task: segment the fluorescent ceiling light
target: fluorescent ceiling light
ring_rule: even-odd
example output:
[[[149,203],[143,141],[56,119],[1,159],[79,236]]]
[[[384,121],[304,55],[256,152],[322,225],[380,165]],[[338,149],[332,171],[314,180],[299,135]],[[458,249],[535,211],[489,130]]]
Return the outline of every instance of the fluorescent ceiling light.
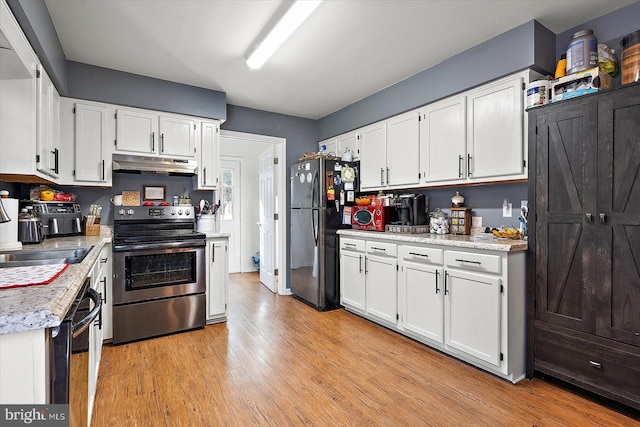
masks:
[[[245,62],[251,69],[259,69],[267,60],[284,42],[306,19],[320,4],[323,0],[298,0],[292,5]]]

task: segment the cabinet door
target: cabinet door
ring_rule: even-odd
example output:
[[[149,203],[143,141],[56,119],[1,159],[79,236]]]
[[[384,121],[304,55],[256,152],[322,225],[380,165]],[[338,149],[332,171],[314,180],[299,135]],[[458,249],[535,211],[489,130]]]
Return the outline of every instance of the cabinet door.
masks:
[[[332,138],[327,140],[321,141],[318,143],[319,151],[321,151],[325,154],[340,157],[343,155],[340,152],[338,146],[337,138]],[[322,150],[322,146],[326,147]]]
[[[157,115],[135,110],[118,109],[116,113],[116,151],[121,151],[142,154],[156,154],[159,150],[159,135],[157,135],[158,121]]]
[[[360,188],[363,190],[385,187],[387,184],[388,171],[386,153],[386,124],[384,122],[374,124],[362,129],[360,133],[360,161],[361,175]]]
[[[364,253],[342,250],[340,252],[340,303],[344,306],[358,309],[364,312],[365,308],[365,283],[364,266],[365,258]]]
[[[496,366],[500,366],[501,344],[501,278],[452,270],[445,270],[445,281],[444,285],[445,299],[445,345]]]
[[[393,324],[397,323],[398,314],[397,281],[397,259],[372,255],[367,255],[365,262],[366,286],[366,313]]]
[[[598,297],[597,334],[640,347],[640,138],[640,91],[636,91],[630,95],[613,97],[598,103],[598,198],[597,217],[597,257],[598,274],[597,289]]]
[[[387,121],[387,161],[388,169],[387,186],[412,185],[419,183],[420,155],[420,117],[418,111],[414,111],[392,118]]]
[[[98,261],[101,268],[100,280],[97,291],[102,294],[102,309],[101,316],[103,339],[106,340],[111,340],[113,336],[112,309],[112,273],[111,244],[104,246],[99,258]]]
[[[509,80],[486,86],[479,90],[470,92],[467,97],[467,177],[472,178],[483,178],[525,174],[524,157],[524,81],[522,77],[517,77]]]
[[[60,148],[60,97],[57,91],[53,85],[51,85],[50,134],[50,144],[49,148],[50,152],[50,158],[52,162],[50,165],[51,177],[58,178],[60,174],[60,157],[61,153]]]
[[[341,135],[337,137],[337,150],[336,155],[341,158],[347,148],[351,150],[353,160],[360,160],[360,152],[359,135],[356,131]]]
[[[50,175],[55,165],[55,153],[52,153],[51,135],[52,125],[52,117],[51,108],[53,100],[53,85],[49,77],[42,67],[38,65],[37,92],[36,102],[37,104],[37,111],[36,115],[37,125],[36,143],[37,151],[37,161],[36,166],[38,170],[46,174]]]
[[[592,102],[553,110],[548,114],[540,114],[535,118],[538,131],[536,142],[536,193],[535,197],[536,217],[535,229],[536,237],[536,319],[587,332],[596,332],[594,319],[596,275],[595,249],[596,185],[596,104]]]
[[[194,157],[195,153],[195,124],[194,120],[185,118],[168,116],[160,116],[159,120],[160,142],[159,153],[162,155],[171,156]]]
[[[219,130],[218,123],[212,122],[207,122],[203,121],[201,124],[201,142],[199,172],[199,189],[203,190],[208,189],[216,189],[218,185],[218,172],[219,150]]]
[[[420,147],[421,169],[422,178],[424,183],[460,180],[466,179],[466,97],[460,96],[427,106],[423,109],[420,131]]]
[[[207,320],[223,317],[226,315],[227,303],[227,284],[228,246],[225,240],[213,240],[208,243],[208,263],[209,279],[207,301]]]
[[[75,180],[79,181],[102,182],[106,182],[106,171],[107,165],[105,164],[104,149],[108,143],[107,138],[107,127],[108,107],[104,106],[91,105],[76,103],[75,106]]]
[[[444,343],[444,302],[443,273],[442,269],[418,263],[402,261],[399,286],[400,300],[400,324],[402,328],[439,343]]]

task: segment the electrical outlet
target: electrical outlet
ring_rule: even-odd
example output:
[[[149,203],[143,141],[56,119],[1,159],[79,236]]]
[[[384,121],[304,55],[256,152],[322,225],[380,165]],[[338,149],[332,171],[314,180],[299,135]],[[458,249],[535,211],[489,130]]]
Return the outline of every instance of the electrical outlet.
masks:
[[[508,202],[508,203],[503,204],[503,217],[512,217],[512,203]]]

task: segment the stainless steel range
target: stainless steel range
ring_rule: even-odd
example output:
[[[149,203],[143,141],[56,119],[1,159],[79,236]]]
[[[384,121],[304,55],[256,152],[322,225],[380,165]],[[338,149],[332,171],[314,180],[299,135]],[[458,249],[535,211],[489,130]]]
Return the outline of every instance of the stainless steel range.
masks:
[[[195,231],[195,217],[194,208],[190,206],[168,206],[164,207],[123,207],[114,209],[113,265],[114,269],[113,296],[113,342],[117,344],[205,326],[206,296],[205,260],[204,256],[206,235]]]

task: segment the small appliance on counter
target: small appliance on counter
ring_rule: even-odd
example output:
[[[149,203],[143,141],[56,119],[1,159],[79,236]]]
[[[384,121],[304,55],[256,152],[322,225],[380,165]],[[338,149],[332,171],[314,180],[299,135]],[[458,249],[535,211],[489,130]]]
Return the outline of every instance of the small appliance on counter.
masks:
[[[397,214],[397,220],[392,223],[395,225],[418,226],[427,224],[428,220],[427,212],[428,208],[428,198],[424,195],[404,194],[399,196],[396,202]]]
[[[37,216],[33,215],[31,207],[27,208],[23,208],[18,217],[18,240],[24,244],[41,243],[44,239],[43,229],[41,221]]]
[[[371,205],[367,206],[352,206],[352,228],[354,229],[374,231],[385,231],[385,226],[395,219],[395,208],[391,206]]]
[[[25,200],[20,202],[21,208],[33,207],[34,216],[38,217],[42,224],[42,233],[44,237],[50,237],[74,235],[82,234],[82,214],[79,203],[73,202],[51,201],[41,201]]]
[[[18,212],[19,200],[3,196],[0,202],[4,213],[1,217],[0,224],[0,250],[17,250],[22,248],[22,244],[18,239]]]

